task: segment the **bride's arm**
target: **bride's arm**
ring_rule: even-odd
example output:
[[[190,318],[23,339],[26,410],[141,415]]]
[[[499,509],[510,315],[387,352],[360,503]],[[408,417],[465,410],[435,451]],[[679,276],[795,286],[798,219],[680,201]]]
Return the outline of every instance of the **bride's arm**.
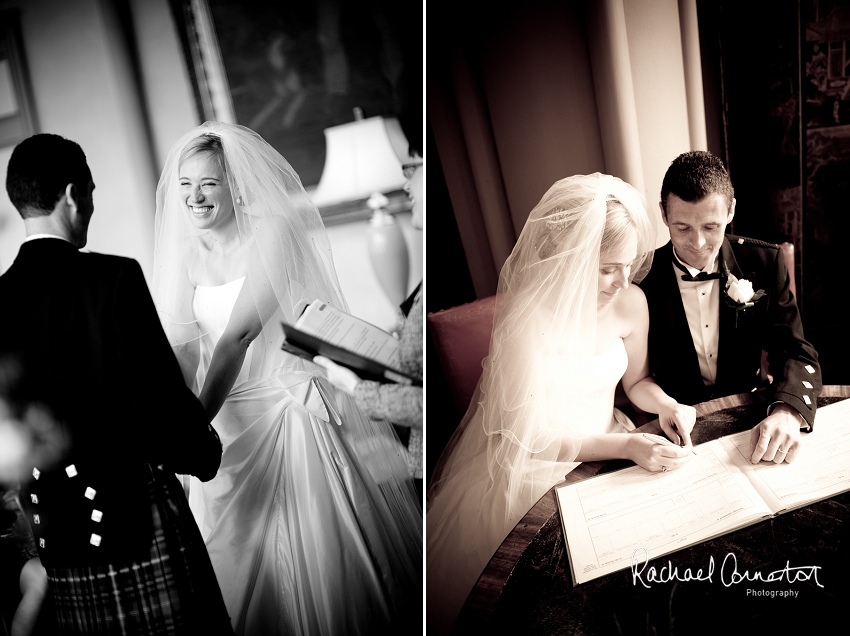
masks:
[[[226,399],[235,382],[244,361],[248,346],[259,333],[261,328],[255,328],[252,324],[242,329],[229,329],[236,315],[234,308],[228,328],[219,340],[213,353],[208,371],[199,398],[208,416],[211,420],[215,417]],[[254,323],[255,321],[248,319],[245,323]],[[258,325],[260,320],[255,320]]]
[[[630,325],[630,332],[624,339],[628,357],[628,367],[622,379],[623,390],[635,406],[646,412],[659,414],[659,425],[670,439],[676,441],[680,436],[685,445],[691,445],[690,433],[695,423],[696,410],[691,406],[681,404],[665,393],[651,375],[648,360],[648,339],[649,317],[645,295],[639,287],[633,285],[628,288],[629,295],[621,300],[628,301],[628,311],[622,313]]]
[[[172,323],[166,326],[166,331],[171,342],[173,351],[177,359],[186,385],[197,395],[198,390],[196,374],[200,358],[200,348],[197,331],[197,325],[192,310],[192,301],[194,294],[194,287],[190,281],[186,267],[183,267],[177,284],[179,288],[176,297],[181,299]]]
[[[232,311],[227,325],[214,350],[199,398],[211,420],[215,417],[230,392],[243,365],[248,347],[260,334],[266,321],[273,315],[280,303],[272,287],[270,279],[276,273],[267,271],[261,258],[262,248],[252,250],[248,273]],[[268,240],[262,231],[256,231],[257,241]]]
[[[655,472],[661,470],[661,466],[666,466],[668,470],[679,468],[690,459],[691,449],[658,444],[638,434],[616,433],[618,434],[600,434],[588,436],[581,441],[581,447],[579,453],[573,461],[599,461],[615,459],[629,459],[646,469]]]

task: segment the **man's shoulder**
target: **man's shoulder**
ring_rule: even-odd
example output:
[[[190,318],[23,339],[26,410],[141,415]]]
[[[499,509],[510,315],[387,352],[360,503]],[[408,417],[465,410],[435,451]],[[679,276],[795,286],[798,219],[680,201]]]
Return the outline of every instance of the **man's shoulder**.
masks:
[[[645,293],[649,287],[659,284],[662,276],[661,271],[666,265],[670,263],[670,259],[672,256],[672,251],[671,242],[656,248],[652,254],[652,261],[649,268],[642,279],[636,282]]]
[[[89,271],[97,278],[113,275],[120,275],[121,272],[129,270],[141,270],[139,263],[134,258],[87,251],[80,251],[75,253],[73,259],[61,261],[59,267],[73,271]],[[0,281],[4,284],[10,284],[12,280],[26,280],[30,275],[32,263],[28,261],[25,265],[21,266],[17,258],[0,277]]]
[[[771,250],[776,251],[780,250],[779,245],[753,238],[735,235],[729,235],[725,236],[734,249],[738,249]]]
[[[99,271],[107,270],[117,272],[128,270],[141,270],[140,264],[134,259],[129,257],[90,251],[80,251],[80,262],[86,267]]]
[[[116,266],[132,264],[139,264],[136,260],[130,257],[91,251],[81,250],[80,255],[84,258],[94,262],[106,264],[110,263]]]

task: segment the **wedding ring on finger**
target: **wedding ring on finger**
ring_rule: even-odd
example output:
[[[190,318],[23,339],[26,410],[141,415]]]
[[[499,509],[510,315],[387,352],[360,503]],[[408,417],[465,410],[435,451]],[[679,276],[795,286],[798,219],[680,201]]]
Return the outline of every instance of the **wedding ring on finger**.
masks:
[[[779,453],[785,453],[789,452],[786,450],[781,449],[783,448],[778,448],[777,451]]]
[[[668,469],[667,466],[662,465],[661,470],[661,472],[667,472]]]

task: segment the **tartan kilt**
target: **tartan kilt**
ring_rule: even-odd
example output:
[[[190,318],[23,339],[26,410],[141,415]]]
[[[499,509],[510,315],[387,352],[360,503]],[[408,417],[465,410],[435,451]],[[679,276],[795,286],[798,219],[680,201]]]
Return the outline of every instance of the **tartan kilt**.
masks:
[[[58,634],[143,635],[234,634],[207,550],[176,475],[151,466],[148,484],[154,530],[148,560],[92,566],[47,567],[48,585],[58,625]]]

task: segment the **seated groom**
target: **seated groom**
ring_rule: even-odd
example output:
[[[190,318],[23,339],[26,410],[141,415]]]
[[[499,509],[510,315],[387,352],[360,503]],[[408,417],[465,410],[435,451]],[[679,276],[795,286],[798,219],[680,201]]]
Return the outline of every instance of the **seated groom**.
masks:
[[[709,152],[695,151],[682,154],[670,164],[662,184],[660,206],[663,220],[670,232],[670,242],[655,251],[652,268],[640,285],[646,296],[650,312],[649,365],[659,385],[675,399],[687,405],[767,386],[768,404],[765,418],[751,431],[751,461],[793,462],[800,449],[801,432],[811,432],[822,383],[816,350],[804,338],[803,328],[784,259],[777,245],[724,233],[733,218],[736,203],[730,178],[721,161]],[[767,352],[772,385],[761,365],[762,349]]]
[[[48,421],[61,437],[55,451],[34,459],[21,483],[20,499],[45,571],[60,634],[232,634],[229,618],[204,544],[175,473],[189,473],[207,481],[215,476],[221,461],[222,447],[199,401],[184,384],[182,374],[165,335],[138,262],[128,258],[79,251],[86,244],[95,184],[81,146],[57,135],[38,134],[19,143],[8,162],[6,185],[10,199],[23,218],[27,237],[11,267],[0,278],[0,368],[11,381],[7,397],[18,418],[37,438]]]

